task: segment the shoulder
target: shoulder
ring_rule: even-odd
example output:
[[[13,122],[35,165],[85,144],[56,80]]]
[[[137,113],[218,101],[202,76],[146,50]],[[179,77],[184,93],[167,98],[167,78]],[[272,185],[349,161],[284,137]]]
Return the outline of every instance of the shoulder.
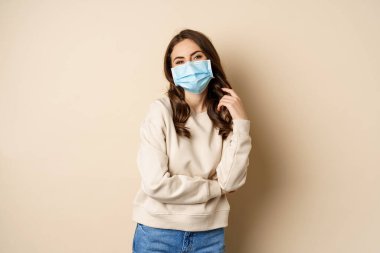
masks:
[[[149,103],[147,113],[145,119],[149,119],[162,121],[162,120],[166,121],[172,117],[172,111],[169,97],[167,96],[163,96],[155,99]]]

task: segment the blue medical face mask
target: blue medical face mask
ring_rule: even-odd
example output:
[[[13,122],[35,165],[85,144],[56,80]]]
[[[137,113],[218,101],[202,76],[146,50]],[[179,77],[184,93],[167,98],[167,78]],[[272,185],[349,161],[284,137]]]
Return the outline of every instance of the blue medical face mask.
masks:
[[[176,86],[181,86],[186,90],[193,93],[198,94],[202,93],[206,88],[212,78],[214,78],[212,71],[211,64],[211,60],[198,60],[196,61],[188,61],[187,63],[179,65],[175,67],[171,68],[173,79]]]

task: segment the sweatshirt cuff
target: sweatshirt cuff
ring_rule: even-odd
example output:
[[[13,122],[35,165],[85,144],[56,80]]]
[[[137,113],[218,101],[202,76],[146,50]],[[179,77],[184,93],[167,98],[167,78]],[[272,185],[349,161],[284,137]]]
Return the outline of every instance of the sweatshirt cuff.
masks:
[[[233,131],[235,131],[239,133],[245,134],[249,134],[250,130],[250,125],[251,121],[247,119],[233,119]]]
[[[222,190],[220,186],[218,181],[216,180],[211,180],[210,183],[209,188],[209,192],[210,198],[212,198],[216,197],[221,196],[222,192]]]

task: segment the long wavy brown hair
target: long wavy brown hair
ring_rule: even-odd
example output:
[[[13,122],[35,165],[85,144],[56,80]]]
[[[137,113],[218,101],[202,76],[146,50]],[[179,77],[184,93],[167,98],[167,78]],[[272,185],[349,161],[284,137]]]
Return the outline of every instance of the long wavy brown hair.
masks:
[[[212,71],[215,78],[212,78],[208,85],[206,98],[205,99],[205,104],[207,108],[207,113],[213,124],[219,131],[219,135],[221,135],[224,141],[232,130],[232,118],[227,108],[221,105],[220,112],[217,111],[217,106],[221,98],[228,93],[223,91],[222,87],[232,88],[227,79],[221,64],[219,56],[210,39],[201,32],[189,29],[184,29],[172,38],[166,50],[164,58],[164,71],[166,79],[169,81],[170,85],[165,94],[169,97],[173,113],[173,120],[177,134],[191,139],[191,134],[188,128],[185,124],[189,117],[191,112],[190,107],[185,100],[185,93],[183,87],[175,85],[173,79],[171,71],[171,54],[175,45],[185,39],[189,39],[195,42],[199,46],[206,56],[211,62]]]

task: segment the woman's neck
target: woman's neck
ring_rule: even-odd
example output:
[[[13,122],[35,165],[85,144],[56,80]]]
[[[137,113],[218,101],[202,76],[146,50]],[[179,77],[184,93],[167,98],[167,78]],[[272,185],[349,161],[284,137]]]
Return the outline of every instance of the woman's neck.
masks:
[[[185,91],[185,100],[188,104],[189,105],[192,112],[199,113],[204,111],[208,109],[205,106],[205,101],[207,92],[207,88],[205,91],[200,94],[196,94],[189,92]]]

